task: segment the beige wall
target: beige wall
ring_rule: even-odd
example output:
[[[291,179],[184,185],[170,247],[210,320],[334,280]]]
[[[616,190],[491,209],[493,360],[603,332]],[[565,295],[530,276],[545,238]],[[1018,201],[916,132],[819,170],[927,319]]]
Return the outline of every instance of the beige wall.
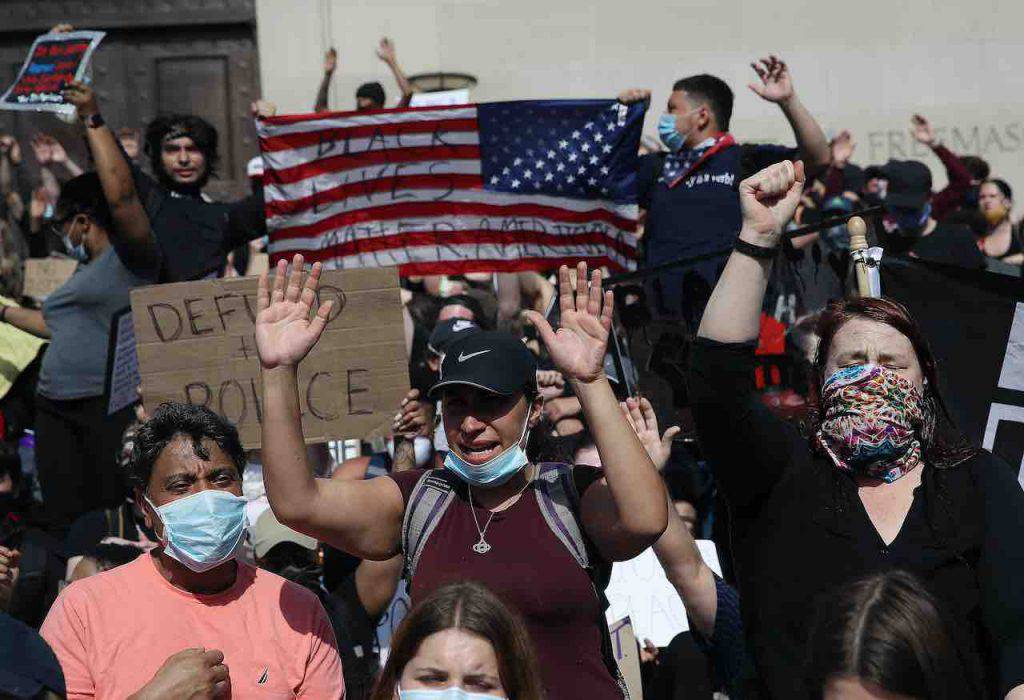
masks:
[[[710,72],[726,79],[737,93],[732,130],[740,139],[792,142],[791,132],[775,106],[762,102],[745,87],[754,75],[748,65],[753,57],[776,51],[789,62],[799,92],[828,134],[849,127],[859,141],[855,161],[865,165],[892,157],[918,157],[934,166],[937,161],[914,146],[906,131],[910,114],[919,109],[944,131],[946,144],[963,153],[978,153],[1024,194],[1024,3],[1014,0],[975,0],[971,3],[930,0],[785,0],[781,2],[694,0],[687,2],[578,0],[257,0],[258,34],[263,90],[285,112],[309,111],[315,96],[323,50],[333,43],[341,54],[331,96],[332,108],[350,109],[357,84],[379,79],[394,98],[394,83],[373,52],[380,35],[393,37],[402,64],[409,73],[439,70],[470,72],[480,78],[474,100],[611,96],[624,87],[642,86],[654,89],[654,102],[646,124],[650,133],[674,79],[697,72]],[[945,180],[936,170],[936,185]]]

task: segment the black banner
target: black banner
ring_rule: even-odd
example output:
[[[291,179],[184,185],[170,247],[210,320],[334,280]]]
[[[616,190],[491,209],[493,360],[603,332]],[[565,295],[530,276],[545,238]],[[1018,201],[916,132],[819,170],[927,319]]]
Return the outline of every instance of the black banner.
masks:
[[[886,258],[882,265],[882,289],[884,294],[903,303],[923,329],[939,364],[941,391],[959,427],[973,443],[991,450],[1012,465],[1021,465],[1024,454],[1024,281],[1000,274],[901,258]]]

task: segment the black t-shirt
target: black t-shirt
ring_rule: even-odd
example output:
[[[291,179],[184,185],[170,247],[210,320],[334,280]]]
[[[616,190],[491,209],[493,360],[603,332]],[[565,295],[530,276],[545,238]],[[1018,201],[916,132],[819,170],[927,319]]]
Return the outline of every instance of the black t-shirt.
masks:
[[[910,237],[883,231],[879,235],[881,245],[887,254],[895,255],[910,254],[923,260],[939,263],[955,265],[970,269],[984,269],[986,265],[985,257],[977,247],[972,231],[966,225],[939,222],[929,235],[921,237]]]
[[[220,272],[224,267],[227,254],[233,249],[267,233],[262,191],[238,201],[229,203],[207,202],[200,198],[182,195],[168,190],[151,177],[135,169],[135,182],[155,236],[161,260],[161,282],[173,282],[200,279]],[[121,255],[122,260],[131,259],[130,255]]]
[[[691,173],[672,187],[662,180],[663,171],[670,166],[667,154],[651,154],[641,158],[638,167],[638,204],[647,211],[643,243],[645,267],[650,267],[677,259],[710,254],[730,248],[741,226],[738,186],[742,180],[771,164],[796,157],[796,149],[771,145],[744,144],[727,147],[712,155]],[[651,283],[648,294],[656,315],[694,320],[699,317],[724,264],[725,255],[661,273]]]

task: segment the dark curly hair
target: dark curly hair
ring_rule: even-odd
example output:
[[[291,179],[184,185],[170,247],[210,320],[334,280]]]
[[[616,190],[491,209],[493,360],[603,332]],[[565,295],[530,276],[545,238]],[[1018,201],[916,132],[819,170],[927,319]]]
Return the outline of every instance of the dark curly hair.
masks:
[[[163,167],[161,156],[162,144],[165,139],[186,136],[192,139],[196,146],[204,155],[206,162],[206,171],[196,186],[200,189],[207,183],[210,177],[216,175],[219,163],[218,142],[218,132],[214,126],[200,116],[175,114],[158,117],[148,124],[144,138],[145,152],[149,158],[152,171],[164,185],[171,189],[178,188]]]
[[[148,486],[154,464],[168,444],[177,436],[190,438],[195,454],[202,459],[209,459],[209,452],[201,443],[206,439],[212,440],[228,455],[241,475],[246,463],[245,452],[240,442],[237,430],[228,420],[205,407],[191,404],[167,402],[159,406],[150,419],[140,425],[136,434],[132,452],[129,480],[132,485],[144,491]]]

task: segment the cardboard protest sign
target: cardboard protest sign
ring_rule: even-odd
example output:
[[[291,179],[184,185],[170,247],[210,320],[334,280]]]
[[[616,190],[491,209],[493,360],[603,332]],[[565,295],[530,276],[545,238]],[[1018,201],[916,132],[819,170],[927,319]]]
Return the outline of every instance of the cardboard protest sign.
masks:
[[[630,700],[642,700],[642,681],[637,637],[629,616],[608,624],[612,645],[612,650],[628,689]]]
[[[261,445],[262,392],[261,377],[254,336],[257,277],[206,280],[142,287],[130,293],[145,408],[150,411],[166,400],[206,405],[236,423],[244,446],[255,449]],[[322,272],[318,301],[335,301],[327,327],[318,344],[300,366],[298,373],[303,432],[307,442],[360,437],[391,420],[409,385],[397,273],[394,268]]]
[[[112,321],[105,386],[107,393],[108,416],[136,403],[139,399],[138,390],[141,381],[140,377],[133,322],[130,307],[116,313]]]
[[[49,257],[47,258],[27,258],[24,263],[24,283],[23,294],[38,300],[43,300],[63,285],[74,273],[78,266],[78,262],[70,258],[58,257]]]
[[[18,377],[39,353],[40,349],[47,341],[6,323],[1,323],[0,328],[0,398],[5,397]],[[0,295],[0,305],[7,306],[14,306],[18,305],[12,300]]]
[[[649,548],[633,559],[615,563],[606,593],[609,603],[606,615],[609,622],[629,616],[639,639],[649,639],[659,647],[666,647],[676,635],[689,629],[686,610],[677,592],[668,580],[653,550]],[[714,542],[708,540],[698,540],[697,545],[706,564],[720,576],[721,568]]]
[[[36,39],[14,83],[0,98],[0,108],[11,110],[49,111],[67,114],[74,114],[74,106],[65,102],[61,94],[61,88],[65,83],[75,80],[81,80],[86,73],[92,53],[106,34],[100,31],[75,31],[56,34],[44,34]]]

